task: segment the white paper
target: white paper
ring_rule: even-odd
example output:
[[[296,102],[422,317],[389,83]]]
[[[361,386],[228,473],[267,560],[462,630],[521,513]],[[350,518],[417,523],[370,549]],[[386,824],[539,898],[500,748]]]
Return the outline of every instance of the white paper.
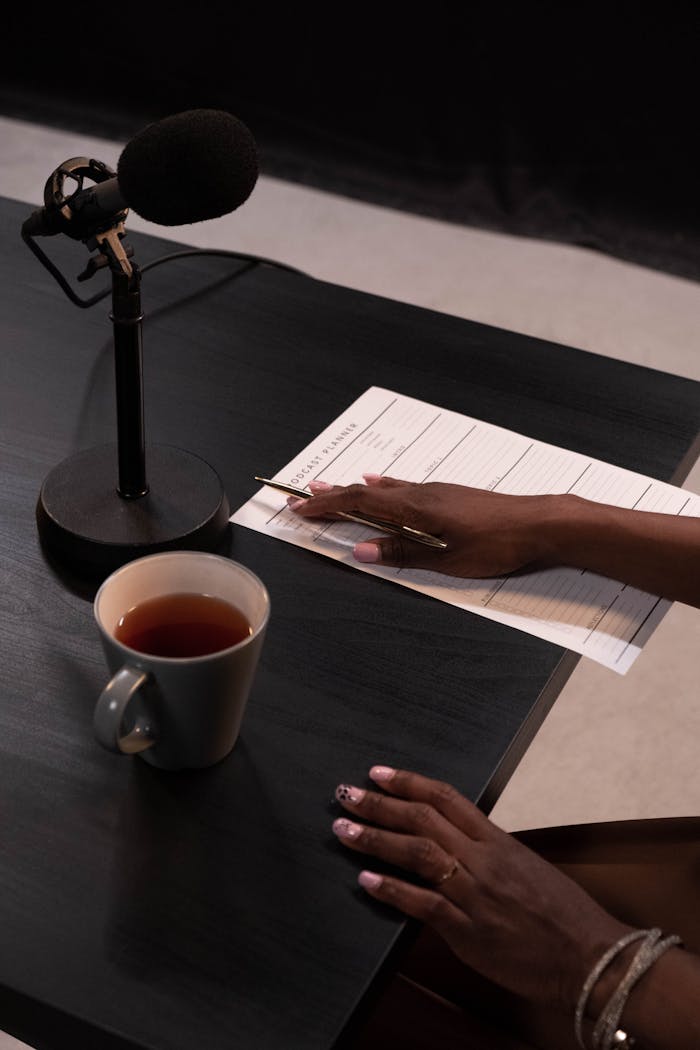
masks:
[[[273,479],[304,488],[311,479],[342,485],[361,482],[363,473],[377,473],[415,482],[442,481],[513,494],[573,493],[591,500],[645,511],[700,516],[700,497],[668,484],[382,388],[371,387],[289,463],[275,474]],[[671,603],[624,584],[584,570],[563,567],[486,579],[463,579],[428,571],[359,564],[351,555],[354,544],[379,533],[356,523],[303,520],[287,509],[286,495],[264,486],[231,517],[231,521],[344,562],[354,568],[386,579],[578,652],[618,672],[626,673]]]

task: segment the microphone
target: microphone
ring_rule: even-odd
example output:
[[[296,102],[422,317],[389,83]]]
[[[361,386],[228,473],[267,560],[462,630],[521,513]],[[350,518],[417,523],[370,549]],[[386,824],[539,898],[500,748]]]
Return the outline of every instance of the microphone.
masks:
[[[258,178],[258,156],[255,140],[244,123],[228,112],[206,109],[194,109],[170,116],[145,127],[128,142],[119,157],[116,173],[103,162],[74,157],[57,168],[48,179],[44,193],[44,207],[33,212],[22,227],[25,236],[52,236],[61,232],[80,240],[85,240],[125,219],[129,208],[145,219],[159,225],[178,226],[220,217],[235,210],[248,199]],[[72,194],[65,195],[68,180],[78,185]],[[96,184],[83,187],[83,178],[90,178]]]
[[[125,145],[115,172],[99,161],[75,157],[57,168],[46,182],[43,205],[24,222],[21,234],[35,253],[42,257],[32,238],[63,233],[85,242],[90,251],[100,245],[112,270],[112,287],[118,443],[77,453],[55,466],[43,482],[35,513],[42,546],[56,567],[67,568],[80,578],[100,578],[132,558],[169,549],[217,550],[228,531],[230,508],[220,477],[209,464],[185,450],[163,445],[149,445],[149,474],[146,478],[141,355],[140,270],[130,265],[119,243],[129,208],[146,220],[170,227],[219,217],[238,208],[251,194],[258,176],[257,147],[249,130],[239,119],[224,111],[199,109],[182,112],[147,126]],[[110,480],[118,464],[118,485]]]

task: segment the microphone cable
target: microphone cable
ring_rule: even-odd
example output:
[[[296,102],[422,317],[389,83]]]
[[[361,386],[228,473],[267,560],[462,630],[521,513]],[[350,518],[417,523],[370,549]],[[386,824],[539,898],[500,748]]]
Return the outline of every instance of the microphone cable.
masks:
[[[264,265],[273,267],[305,277],[310,276],[301,270],[288,264],[261,256],[224,249],[193,248],[181,250],[161,256],[138,268],[142,274],[161,264],[183,258],[204,255],[226,257],[246,262],[250,265],[231,274],[231,279],[236,279],[255,266]],[[57,282],[69,299],[80,308],[89,308],[113,293],[110,287],[86,299],[79,297],[61,272],[39,246],[31,235],[22,229],[22,238],[30,249]]]

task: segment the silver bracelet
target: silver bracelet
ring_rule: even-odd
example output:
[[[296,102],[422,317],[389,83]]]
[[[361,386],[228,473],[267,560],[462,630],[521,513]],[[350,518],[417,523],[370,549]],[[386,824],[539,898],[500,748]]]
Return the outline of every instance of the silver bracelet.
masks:
[[[672,935],[659,941],[660,931],[652,931],[655,936],[649,935],[637,952],[627,972],[601,1013],[593,1031],[593,1045],[596,1050],[610,1050],[621,1043],[615,1041],[621,1016],[633,987],[665,951],[674,946],[682,943],[680,937]]]
[[[582,1025],[586,1006],[592,990],[605,969],[622,950],[635,940],[646,938],[653,934],[655,941],[662,931],[655,929],[633,931],[623,936],[608,949],[595,965],[586,979],[582,988],[576,1008],[574,1022],[574,1028],[577,1041],[582,1050],[586,1050],[583,1038]]]

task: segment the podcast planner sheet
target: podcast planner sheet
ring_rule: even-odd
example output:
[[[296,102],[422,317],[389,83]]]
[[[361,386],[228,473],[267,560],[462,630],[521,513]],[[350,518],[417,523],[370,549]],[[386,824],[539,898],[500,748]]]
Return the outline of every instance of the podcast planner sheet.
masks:
[[[288,464],[273,475],[274,479],[303,489],[311,479],[338,485],[361,483],[363,473],[375,473],[419,483],[440,481],[513,494],[573,493],[587,499],[643,511],[700,516],[700,497],[674,486],[382,388],[371,387]],[[286,495],[264,486],[230,518],[233,522],[319,553],[479,615],[529,633],[586,656],[618,672],[626,673],[669,607],[670,602],[586,570],[561,567],[484,579],[464,579],[424,570],[360,564],[351,555],[356,542],[381,534],[359,523],[302,519],[287,509]]]

